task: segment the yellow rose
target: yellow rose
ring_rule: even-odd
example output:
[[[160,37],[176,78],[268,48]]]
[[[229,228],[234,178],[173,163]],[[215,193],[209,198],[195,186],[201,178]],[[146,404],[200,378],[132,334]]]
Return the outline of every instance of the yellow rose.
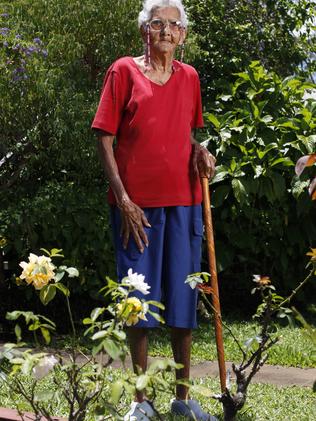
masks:
[[[128,297],[124,303],[118,303],[116,307],[117,309],[118,316],[125,321],[126,325],[129,326],[135,325],[139,320],[139,319],[143,320],[147,320],[145,315],[148,309],[148,305],[146,303],[142,303],[138,298],[134,297]]]
[[[142,304],[140,300],[138,298],[134,297],[130,297],[126,299],[126,304],[131,307],[131,311],[134,312],[138,312],[142,311]]]
[[[31,253],[29,256],[29,262],[21,262],[20,265],[23,269],[20,279],[24,280],[28,285],[32,284],[37,289],[42,289],[46,285],[52,280],[54,279],[55,275],[54,271],[55,267],[51,262],[51,258],[44,256],[38,256]]]

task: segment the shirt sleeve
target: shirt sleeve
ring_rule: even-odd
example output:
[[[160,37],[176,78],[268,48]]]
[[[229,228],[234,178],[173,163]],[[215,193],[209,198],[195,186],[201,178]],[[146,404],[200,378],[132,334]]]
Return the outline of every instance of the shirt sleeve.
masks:
[[[126,101],[126,88],[121,73],[113,69],[113,64],[107,72],[104,81],[100,100],[92,125],[92,129],[99,129],[114,135],[117,133]]]
[[[201,94],[200,83],[198,75],[196,74],[194,89],[194,95],[193,114],[191,124],[191,129],[204,127],[204,124],[202,110],[202,103]]]

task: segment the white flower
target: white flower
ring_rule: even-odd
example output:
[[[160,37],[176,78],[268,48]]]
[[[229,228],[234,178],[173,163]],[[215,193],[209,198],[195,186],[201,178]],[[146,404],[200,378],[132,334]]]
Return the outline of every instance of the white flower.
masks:
[[[255,275],[254,273],[253,277],[253,281],[255,282],[259,282],[261,278],[261,275]]]
[[[133,287],[137,290],[141,292],[142,294],[146,295],[150,293],[148,290],[151,288],[148,284],[144,282],[145,276],[141,274],[136,273],[133,273],[131,267],[128,271],[128,276],[124,278],[123,278],[122,282]]]
[[[41,359],[36,366],[34,366],[32,371],[35,378],[35,379],[39,380],[46,376],[53,368],[58,362],[58,360],[52,355],[50,356],[46,356]]]
[[[185,283],[188,283],[192,289],[195,289],[197,285],[197,284],[201,284],[203,283],[203,279],[199,276],[194,274],[192,275],[188,275],[188,276],[185,281]]]

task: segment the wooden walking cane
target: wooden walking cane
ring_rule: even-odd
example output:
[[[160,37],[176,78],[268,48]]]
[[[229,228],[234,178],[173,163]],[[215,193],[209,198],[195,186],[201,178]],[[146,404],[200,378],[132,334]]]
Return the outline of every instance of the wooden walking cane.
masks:
[[[210,195],[208,178],[203,177],[201,180],[203,196],[203,207],[204,223],[206,235],[209,269],[211,276],[212,299],[214,314],[214,321],[216,341],[221,388],[222,394],[226,388],[226,373],[223,340],[222,330],[221,313],[219,295],[216,262],[214,240],[213,228],[211,210]]]

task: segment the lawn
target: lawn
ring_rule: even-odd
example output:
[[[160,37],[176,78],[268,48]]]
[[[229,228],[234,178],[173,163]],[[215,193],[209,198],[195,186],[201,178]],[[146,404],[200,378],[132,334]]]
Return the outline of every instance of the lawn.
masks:
[[[246,406],[242,410],[237,421],[314,421],[315,417],[316,405],[315,395],[310,388],[290,387],[279,387],[268,385],[253,384],[250,387]],[[20,396],[12,394],[5,385],[1,385],[0,392],[0,401],[2,406],[11,407],[19,407],[24,410],[30,410],[30,408],[23,400]],[[181,417],[173,417],[169,414],[170,402],[173,396],[169,393],[160,394],[155,402],[156,406],[166,421],[181,420]],[[204,409],[217,416],[221,419],[221,405],[212,399],[200,396],[195,393],[193,397],[198,399]],[[119,370],[108,369],[105,374],[108,380],[104,388],[103,397],[106,399],[110,392],[110,387],[114,380],[120,377],[123,373]],[[51,399],[48,404],[51,408],[52,414],[67,417],[67,410],[64,401]],[[196,379],[194,383],[209,387],[214,393],[218,392],[219,386],[218,379],[203,378],[205,379]],[[120,412],[123,415],[127,410],[132,397],[131,395],[124,395],[119,406]],[[51,379],[48,377],[40,382],[40,390],[45,391],[49,390],[52,391],[55,387]],[[87,421],[109,419],[114,420],[113,416],[108,416],[97,418],[93,417],[93,410],[91,407],[87,417]]]
[[[310,338],[302,328],[276,325],[274,334],[280,337],[279,341],[269,352],[268,364],[275,365],[289,366],[306,368],[311,367],[316,367],[316,356],[315,345]],[[214,333],[212,322],[202,322],[198,329],[194,331],[192,351],[192,359],[193,363],[216,360],[216,349]],[[167,328],[161,328],[151,332],[149,352],[151,356],[161,356],[170,357],[172,356]],[[254,322],[250,321],[233,321],[225,320],[225,324],[227,324],[242,345],[248,339],[256,335],[258,331],[258,325]],[[241,357],[240,351],[230,335],[224,327],[224,339],[225,357],[227,361],[239,362]]]

